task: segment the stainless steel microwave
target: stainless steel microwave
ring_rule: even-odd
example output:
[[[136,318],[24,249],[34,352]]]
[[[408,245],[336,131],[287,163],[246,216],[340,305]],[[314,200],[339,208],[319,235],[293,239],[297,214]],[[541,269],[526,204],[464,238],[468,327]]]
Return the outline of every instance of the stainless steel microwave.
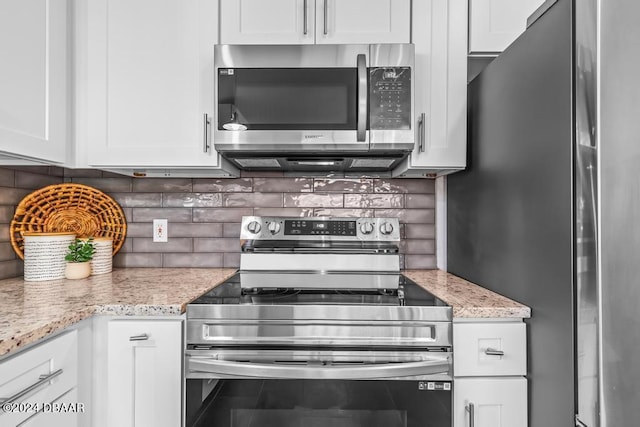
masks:
[[[213,136],[216,150],[243,169],[323,170],[389,170],[398,163],[413,149],[415,134],[413,127],[414,99],[414,46],[410,44],[378,44],[370,45],[215,45],[215,119]]]

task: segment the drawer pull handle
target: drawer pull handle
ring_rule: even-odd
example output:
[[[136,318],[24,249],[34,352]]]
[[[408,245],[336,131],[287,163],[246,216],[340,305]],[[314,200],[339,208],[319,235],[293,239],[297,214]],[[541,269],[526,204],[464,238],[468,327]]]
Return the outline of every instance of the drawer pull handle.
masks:
[[[129,340],[130,341],[144,341],[149,339],[149,335],[145,333],[144,334],[136,335],[130,337]]]
[[[495,349],[493,348],[488,348],[485,350],[485,354],[491,356],[504,356],[504,351]]]
[[[59,369],[51,373],[44,375],[40,375],[37,382],[29,386],[17,393],[8,398],[4,399],[0,398],[0,404],[7,405],[15,402],[53,379],[63,373],[63,369]]]
[[[473,403],[469,403],[465,408],[466,410],[469,414],[469,427],[474,427],[475,421],[475,410],[474,405]]]

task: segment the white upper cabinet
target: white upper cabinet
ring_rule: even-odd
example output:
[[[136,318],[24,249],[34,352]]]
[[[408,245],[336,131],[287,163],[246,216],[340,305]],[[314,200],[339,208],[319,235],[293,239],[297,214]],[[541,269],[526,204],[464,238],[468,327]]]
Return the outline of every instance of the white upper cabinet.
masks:
[[[316,44],[365,44],[388,43],[410,43],[410,33],[411,6],[409,0],[316,0],[316,11],[315,15],[316,23]]]
[[[360,44],[383,43],[410,43],[411,0],[224,0],[220,0],[220,44]]]
[[[68,30],[67,25],[68,5],[66,0],[1,0],[0,8],[0,154],[50,163],[65,163],[66,157],[68,118]]]
[[[211,120],[214,109],[213,88],[213,47],[217,42],[217,0],[95,0],[77,3],[77,85],[79,93],[77,111],[78,143],[86,149],[88,165],[100,167],[190,167],[215,168],[220,158],[213,148],[210,125],[206,123],[205,114]]]
[[[225,44],[313,44],[315,39],[314,0],[220,0],[220,43]]]
[[[467,64],[467,2],[462,0],[413,0],[413,41],[415,45],[415,107],[414,128],[416,129],[415,148],[408,158],[393,171],[393,175],[401,177],[442,175],[464,169],[466,164]]]
[[[496,54],[501,52],[508,46],[521,34],[525,31],[527,19],[546,0],[469,0],[469,54]]]

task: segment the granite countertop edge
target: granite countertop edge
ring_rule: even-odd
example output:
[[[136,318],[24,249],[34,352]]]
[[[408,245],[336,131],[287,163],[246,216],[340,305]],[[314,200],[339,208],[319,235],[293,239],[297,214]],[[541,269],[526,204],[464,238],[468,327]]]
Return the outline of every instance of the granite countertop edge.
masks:
[[[235,268],[122,268],[114,269],[112,273],[75,281],[61,280],[45,282],[26,282],[21,278],[0,280],[0,298],[0,315],[0,358],[20,350],[40,340],[93,316],[179,316],[185,312],[187,304],[221,283],[236,272]],[[197,284],[185,291],[172,289],[168,284],[175,281],[202,280],[202,285]],[[65,299],[59,308],[54,303],[49,312],[46,298]],[[86,303],[80,302],[84,298],[89,299]],[[45,296],[41,297],[37,294],[41,291]],[[152,283],[160,283],[155,288]],[[107,289],[106,295],[101,294]]]
[[[523,319],[531,317],[531,308],[518,302],[442,270],[405,270],[403,274],[452,307],[453,319],[478,318],[502,318]]]
[[[36,316],[32,322],[19,316],[25,312],[33,316],[47,304],[28,294],[26,287],[39,285],[28,285],[21,278],[0,280],[0,296],[8,296],[0,301],[0,327],[7,327],[9,332],[0,337],[0,357],[21,349],[39,340],[95,315],[134,316],[165,316],[180,315],[185,312],[188,303],[219,284],[235,273],[236,269],[224,268],[197,269],[124,268],[114,270],[107,279],[84,282],[58,281],[51,286],[60,286],[51,292],[67,292],[70,286],[82,287],[92,285],[99,287],[109,286],[110,293],[103,301],[83,304],[77,300],[59,314],[46,315],[44,321]],[[453,318],[527,318],[531,316],[530,308],[451,274],[440,270],[409,270],[401,272],[452,307]],[[177,280],[205,280],[206,284],[188,291],[166,297],[172,290],[169,285]],[[158,292],[172,302],[147,301]],[[10,310],[12,302],[21,305],[22,311]],[[155,289],[150,283],[159,283]],[[137,286],[141,289],[130,289]]]

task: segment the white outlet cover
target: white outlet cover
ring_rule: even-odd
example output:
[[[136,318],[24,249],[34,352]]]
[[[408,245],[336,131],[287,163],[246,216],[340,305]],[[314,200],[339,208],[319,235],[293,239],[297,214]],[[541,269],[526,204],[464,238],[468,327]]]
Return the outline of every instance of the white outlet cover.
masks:
[[[168,219],[153,219],[153,242],[168,242]]]

